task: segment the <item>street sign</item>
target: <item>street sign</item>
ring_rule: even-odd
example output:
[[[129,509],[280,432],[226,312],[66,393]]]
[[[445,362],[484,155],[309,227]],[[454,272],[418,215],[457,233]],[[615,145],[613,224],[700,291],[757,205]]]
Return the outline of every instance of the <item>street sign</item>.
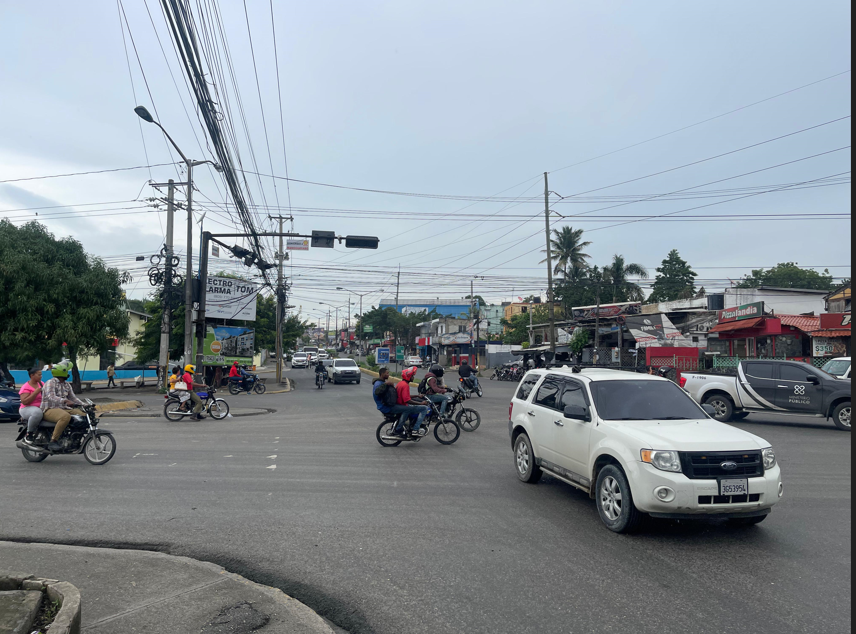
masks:
[[[334,248],[335,238],[335,232],[331,231],[312,231],[311,246],[314,248]]]
[[[216,244],[212,244],[211,254],[213,258],[214,257],[219,258],[220,254],[219,250],[219,246]]]
[[[374,332],[373,327],[373,325],[364,325],[363,329],[364,333],[372,333]]]
[[[405,357],[405,347],[403,346],[397,346],[396,349],[396,360],[399,361],[403,361]]]
[[[293,251],[308,251],[310,247],[310,242],[308,239],[296,238],[289,238],[287,241],[286,249]]]
[[[376,348],[376,362],[381,365],[389,364],[390,360],[390,348]]]

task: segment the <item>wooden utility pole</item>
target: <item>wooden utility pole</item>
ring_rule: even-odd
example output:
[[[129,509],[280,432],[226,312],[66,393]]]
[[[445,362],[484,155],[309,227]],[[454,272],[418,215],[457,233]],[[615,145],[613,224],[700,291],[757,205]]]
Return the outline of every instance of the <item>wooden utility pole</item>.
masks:
[[[165,250],[166,258],[162,307],[162,319],[160,340],[159,363],[161,370],[161,387],[168,388],[169,366],[169,349],[171,329],[171,302],[173,269],[172,265],[174,234],[174,205],[175,183],[171,178],[168,182],[167,215],[167,221]]]
[[[547,298],[549,306],[549,336],[551,351],[555,360],[556,347],[555,324],[555,317],[553,291],[553,270],[551,248],[550,209],[549,200],[548,173],[545,171],[544,176],[545,221],[546,233],[546,257],[548,280],[548,289]]]

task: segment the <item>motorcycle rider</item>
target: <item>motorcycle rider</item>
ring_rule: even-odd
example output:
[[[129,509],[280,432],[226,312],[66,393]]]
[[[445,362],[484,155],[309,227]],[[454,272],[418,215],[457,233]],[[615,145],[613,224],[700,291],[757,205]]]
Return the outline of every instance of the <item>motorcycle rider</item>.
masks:
[[[194,406],[193,411],[196,420],[201,420],[206,417],[202,414],[204,407],[202,400],[194,390],[194,388],[201,388],[205,389],[207,386],[201,383],[194,382],[193,378],[196,371],[196,366],[192,364],[187,364],[184,368],[184,373],[181,380],[186,383],[190,398]]]
[[[417,372],[417,367],[406,368],[402,373],[402,380],[396,385],[397,399],[397,405],[417,407],[419,413],[416,421],[413,425],[411,431],[412,435],[418,435],[421,426],[425,418],[431,411],[421,396],[412,397],[410,390],[410,383],[414,378]],[[401,419],[395,429],[395,433],[402,433]]]
[[[229,376],[230,380],[235,380],[240,378],[241,390],[248,390],[247,382],[248,374],[244,368],[236,360],[229,372]]]
[[[40,407],[42,400],[42,392],[45,384],[41,381],[42,375],[42,371],[38,368],[28,370],[29,380],[23,384],[19,391],[21,399],[21,405],[19,411],[21,418],[27,421],[27,430],[23,443],[33,446],[36,433],[40,422],[42,421],[43,413]]]
[[[442,418],[445,414],[449,406],[448,389],[442,384],[442,378],[444,375],[444,368],[438,364],[434,364],[426,375],[426,395],[429,400],[440,405],[440,417]]]
[[[461,378],[468,379],[472,386],[472,390],[478,390],[479,384],[476,373],[470,365],[469,365],[467,360],[462,360],[458,373]]]
[[[408,417],[412,414],[419,414],[419,408],[414,406],[398,404],[398,395],[394,381],[390,376],[389,370],[385,367],[381,367],[378,373],[380,377],[373,382],[373,396],[377,409],[384,414],[399,414],[399,420],[393,431],[392,435],[404,438],[403,426]]]
[[[81,400],[77,398],[67,381],[72,368],[72,363],[67,360],[54,366],[52,372],[53,378],[46,382],[42,392],[42,401],[40,406],[43,413],[43,420],[55,423],[51,441],[47,446],[48,451],[61,451],[61,446],[58,442],[64,431],[70,422],[73,415],[84,416],[85,412],[72,406],[77,405],[85,405]]]
[[[327,370],[323,363],[323,360],[319,359],[317,363],[314,368],[316,376],[316,381],[318,375],[323,375],[323,380],[326,382],[328,378]]]

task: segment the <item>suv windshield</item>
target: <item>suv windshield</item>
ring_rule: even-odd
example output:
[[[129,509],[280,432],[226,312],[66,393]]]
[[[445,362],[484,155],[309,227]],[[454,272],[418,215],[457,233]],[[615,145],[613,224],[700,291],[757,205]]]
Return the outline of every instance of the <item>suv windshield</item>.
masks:
[[[351,358],[346,360],[338,360],[334,362],[334,366],[338,368],[349,367],[357,367],[357,365]]]
[[[825,364],[822,368],[822,370],[831,375],[838,377],[844,376],[851,365],[851,361],[847,360],[833,360]]]
[[[591,383],[591,391],[599,416],[606,420],[695,420],[705,416],[698,405],[682,390],[670,381],[633,380],[595,381]]]

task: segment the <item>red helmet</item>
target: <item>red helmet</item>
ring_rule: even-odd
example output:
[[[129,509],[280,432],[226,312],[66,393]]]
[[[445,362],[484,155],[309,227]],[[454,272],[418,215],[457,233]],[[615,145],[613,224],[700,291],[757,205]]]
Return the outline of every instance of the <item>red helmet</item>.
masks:
[[[402,373],[402,379],[408,382],[412,381],[417,371],[417,367],[406,368]]]

